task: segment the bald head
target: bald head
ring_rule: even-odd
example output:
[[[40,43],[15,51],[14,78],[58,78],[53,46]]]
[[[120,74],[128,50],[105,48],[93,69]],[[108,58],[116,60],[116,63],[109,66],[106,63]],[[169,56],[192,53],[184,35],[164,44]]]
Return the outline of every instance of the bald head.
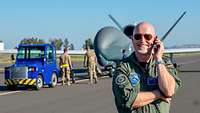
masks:
[[[142,22],[138,24],[135,27],[134,32],[133,30],[132,41],[133,45],[135,49],[135,52],[138,54],[144,54],[142,55],[146,54],[145,55],[150,53],[151,49],[152,46],[156,37],[155,29],[154,29],[153,25],[147,22]]]
[[[142,22],[141,22],[135,26],[135,27],[133,34],[134,37],[134,34],[140,33],[143,34],[151,34],[154,38],[156,35],[155,30],[152,24],[149,23],[145,21],[144,21]]]

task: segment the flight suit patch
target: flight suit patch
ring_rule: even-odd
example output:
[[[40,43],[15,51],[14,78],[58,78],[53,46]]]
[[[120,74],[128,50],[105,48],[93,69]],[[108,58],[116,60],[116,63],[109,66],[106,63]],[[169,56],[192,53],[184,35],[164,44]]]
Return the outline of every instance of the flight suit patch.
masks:
[[[140,76],[139,78],[140,75],[134,72],[132,74],[131,72],[129,78],[131,83],[133,86],[137,85],[140,81]]]
[[[115,80],[115,83],[119,85],[120,85],[124,84],[126,80],[125,76],[121,75],[118,75]]]
[[[150,85],[157,85],[158,83],[158,77],[148,77],[147,80],[147,84]]]

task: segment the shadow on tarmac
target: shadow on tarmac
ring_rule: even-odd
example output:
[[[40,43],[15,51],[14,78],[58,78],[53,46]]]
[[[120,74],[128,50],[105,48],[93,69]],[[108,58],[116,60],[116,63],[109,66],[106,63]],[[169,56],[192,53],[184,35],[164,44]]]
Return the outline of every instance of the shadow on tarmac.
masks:
[[[16,86],[16,88],[12,89],[8,89],[7,86],[3,85],[0,85],[0,91],[6,91],[4,92],[11,91],[24,91],[22,90],[31,91],[37,91],[35,90],[34,89],[34,88],[30,86],[31,87],[27,86],[29,87],[23,86]]]

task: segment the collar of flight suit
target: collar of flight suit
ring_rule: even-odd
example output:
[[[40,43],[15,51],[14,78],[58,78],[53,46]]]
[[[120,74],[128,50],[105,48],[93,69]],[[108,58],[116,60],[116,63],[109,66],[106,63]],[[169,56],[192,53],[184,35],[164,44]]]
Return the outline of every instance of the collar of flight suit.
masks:
[[[138,66],[143,72],[145,72],[151,68],[151,66],[155,65],[155,59],[154,61],[153,56],[147,64],[147,69],[146,69],[143,67],[142,67],[138,61],[137,57],[136,56],[134,51],[130,56],[129,58],[128,56],[128,61],[133,64]]]

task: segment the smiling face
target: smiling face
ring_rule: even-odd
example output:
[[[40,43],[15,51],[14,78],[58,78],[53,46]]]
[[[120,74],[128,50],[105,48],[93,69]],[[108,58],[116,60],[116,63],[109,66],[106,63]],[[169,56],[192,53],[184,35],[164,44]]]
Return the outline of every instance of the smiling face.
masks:
[[[154,28],[152,25],[146,22],[142,22],[138,24],[135,28],[134,33],[133,31],[132,42],[135,49],[135,53],[136,52],[140,54],[148,54],[151,50],[151,48],[155,39],[156,36]]]

